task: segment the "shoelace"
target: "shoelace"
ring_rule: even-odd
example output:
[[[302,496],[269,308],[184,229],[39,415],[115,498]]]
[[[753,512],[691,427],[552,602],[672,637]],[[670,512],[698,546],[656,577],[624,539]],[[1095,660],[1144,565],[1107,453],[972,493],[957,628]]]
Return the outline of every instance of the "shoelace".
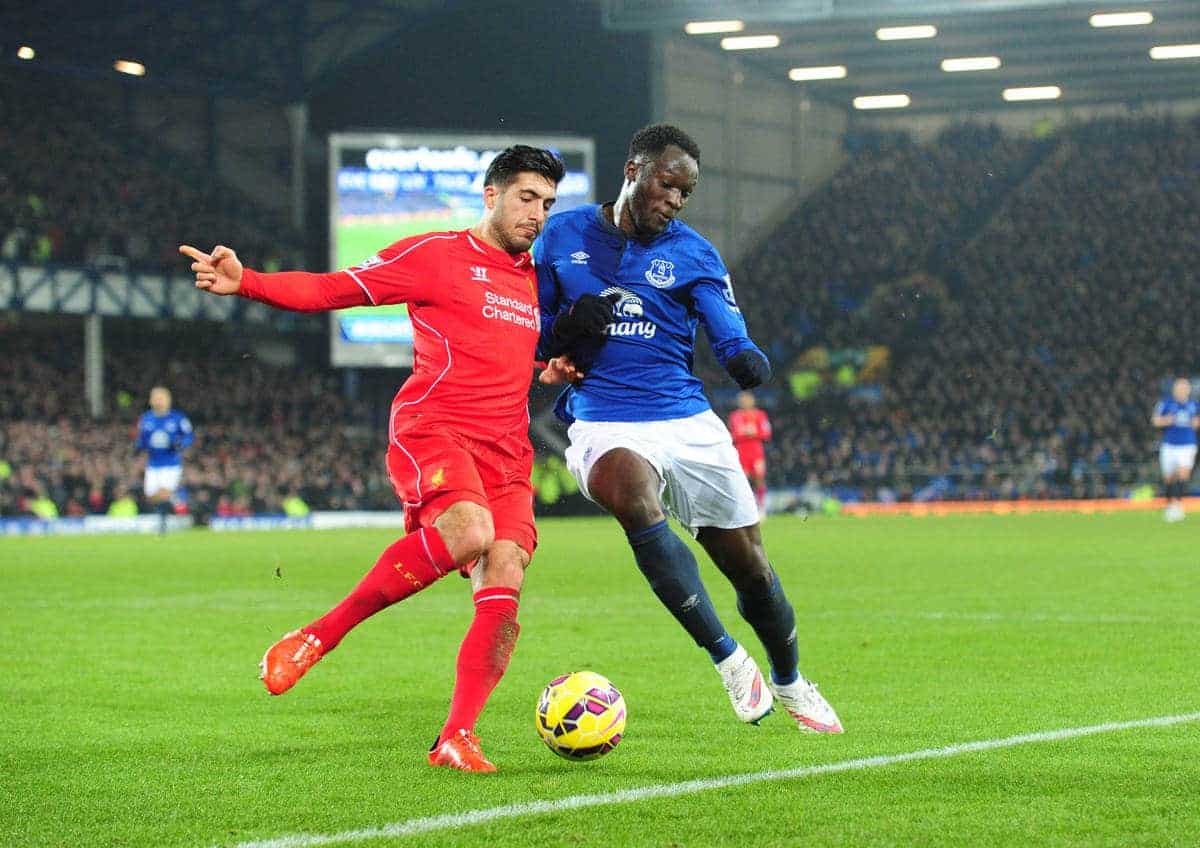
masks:
[[[312,634],[305,634],[303,639],[297,647],[291,658],[291,662],[298,664],[311,664],[319,656],[320,640]]]
[[[745,685],[742,684],[742,678],[739,673],[744,665],[744,663],[728,677],[724,677],[723,682],[728,693],[739,701],[744,700],[749,695],[749,687],[752,686],[753,679],[751,677]]]

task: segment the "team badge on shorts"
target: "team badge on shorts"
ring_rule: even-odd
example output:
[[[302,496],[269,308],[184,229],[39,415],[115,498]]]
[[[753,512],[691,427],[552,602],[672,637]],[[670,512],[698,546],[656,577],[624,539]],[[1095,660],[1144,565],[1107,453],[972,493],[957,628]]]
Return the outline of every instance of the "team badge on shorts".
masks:
[[[652,259],[650,268],[645,273],[645,279],[657,288],[667,288],[675,282],[675,277],[673,271],[674,267],[674,263],[660,259]]]

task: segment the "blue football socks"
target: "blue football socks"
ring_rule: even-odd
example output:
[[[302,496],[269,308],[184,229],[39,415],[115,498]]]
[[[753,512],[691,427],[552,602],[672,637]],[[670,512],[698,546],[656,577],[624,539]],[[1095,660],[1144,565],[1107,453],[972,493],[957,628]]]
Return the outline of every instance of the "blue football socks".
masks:
[[[699,646],[707,650],[716,664],[736,651],[737,642],[728,635],[700,578],[697,562],[690,548],[669,527],[664,520],[644,529],[627,535],[638,566],[661,602],[674,616]]]
[[[798,653],[794,611],[783,590],[777,574],[772,574],[772,582],[765,592],[738,592],[738,610],[755,631],[767,652],[771,667],[771,677],[776,684],[785,685],[795,682],[798,678]]]

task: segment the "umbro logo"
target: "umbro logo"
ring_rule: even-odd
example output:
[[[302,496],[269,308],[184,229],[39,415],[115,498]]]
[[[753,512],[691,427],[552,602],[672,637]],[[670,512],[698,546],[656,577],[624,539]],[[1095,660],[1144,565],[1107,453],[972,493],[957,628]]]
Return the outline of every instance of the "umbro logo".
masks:
[[[484,266],[470,266],[471,278],[472,280],[486,282],[490,282],[487,273],[487,268]]]
[[[588,264],[589,254],[581,250],[571,254],[572,264],[584,265]]]

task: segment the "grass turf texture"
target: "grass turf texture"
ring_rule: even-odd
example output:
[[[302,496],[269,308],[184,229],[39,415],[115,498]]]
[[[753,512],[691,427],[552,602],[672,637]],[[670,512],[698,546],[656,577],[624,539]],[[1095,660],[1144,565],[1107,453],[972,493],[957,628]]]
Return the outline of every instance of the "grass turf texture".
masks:
[[[797,607],[804,670],[820,682],[848,728],[843,737],[806,737],[778,713],[756,728],[737,724],[709,662],[651,597],[615,524],[603,519],[547,520],[521,603],[522,634],[513,663],[479,724],[485,749],[503,771],[495,776],[464,775],[425,766],[424,754],[445,715],[458,643],[469,619],[469,585],[455,576],[365,623],[288,695],[272,700],[256,679],[256,663],[271,640],[322,612],[354,583],[392,536],[373,530],[219,535],[199,531],[167,537],[5,539],[0,542],[0,684],[4,708],[0,731],[0,845],[204,846],[297,833],[332,833],[444,813],[770,769],[784,769],[1038,731],[1200,710],[1195,641],[1200,591],[1200,522],[1166,526],[1155,513],[1096,516],[1055,515],[811,520],[775,517],[763,527],[769,551]],[[1200,824],[1200,724],[1190,723],[517,819],[391,840],[388,844],[625,846],[802,845],[1169,845],[1192,843]],[[563,762],[541,746],[533,727],[534,700],[551,676],[592,667],[620,686],[631,710],[626,738],[612,755],[588,765]],[[731,631],[763,660],[724,580],[705,564],[706,579]]]
[[[474,225],[480,218],[479,211],[468,209],[454,211],[438,216],[422,217],[385,223],[365,222],[343,223],[338,225],[336,237],[337,249],[337,268],[343,268],[356,265],[397,241],[410,236],[432,232],[466,229]]]

